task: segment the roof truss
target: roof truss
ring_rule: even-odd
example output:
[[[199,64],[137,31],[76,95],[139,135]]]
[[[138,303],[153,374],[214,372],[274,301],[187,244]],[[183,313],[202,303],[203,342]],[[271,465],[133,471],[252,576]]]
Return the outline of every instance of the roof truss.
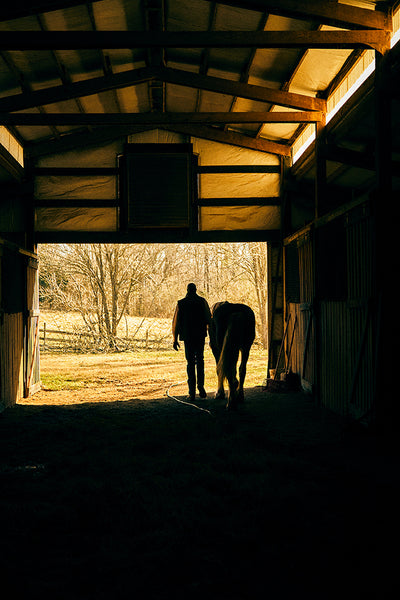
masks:
[[[66,50],[140,48],[252,48],[339,48],[343,49],[364,48],[372,48],[383,54],[390,46],[390,31],[375,29],[364,29],[348,31],[337,30],[323,31],[210,31],[204,32],[192,31],[188,32],[182,31],[70,31],[3,31],[0,37],[0,50]]]
[[[240,97],[256,101],[266,102],[299,110],[310,110],[323,111],[327,108],[325,100],[255,85],[228,80],[223,78],[200,75],[177,69],[159,67],[161,68],[143,68],[97,78],[93,78],[67,85],[55,86],[35,91],[5,97],[0,99],[0,112],[3,113],[34,108],[40,105],[45,105],[98,93],[109,90],[137,85],[156,79],[169,83]]]
[[[373,10],[332,2],[327,3],[320,0],[220,0],[219,4],[224,4],[257,11],[307,20],[314,19],[322,23],[338,27],[349,28],[391,29],[391,21],[387,10]],[[43,12],[64,9],[74,6],[86,4],[85,0],[38,0],[30,2],[29,0],[15,0],[11,3],[3,5],[1,9],[0,20],[9,20]],[[385,2],[387,7],[392,3]],[[94,3],[99,0],[90,0]],[[207,0],[213,2],[215,0]]]
[[[205,124],[235,124],[258,123],[304,123],[319,122],[323,120],[323,113],[318,111],[300,112],[250,112],[186,112],[178,113],[174,112],[124,113],[24,113],[0,114],[0,123],[4,125],[83,125],[87,126],[116,124],[117,125],[171,125],[184,123]]]
[[[265,11],[277,15],[296,18],[305,20],[314,19],[322,24],[351,29],[354,28],[361,28],[391,30],[391,21],[390,17],[386,11],[376,10],[371,10],[339,3],[335,2],[323,2],[320,0],[221,0],[220,4],[225,4],[260,11]]]

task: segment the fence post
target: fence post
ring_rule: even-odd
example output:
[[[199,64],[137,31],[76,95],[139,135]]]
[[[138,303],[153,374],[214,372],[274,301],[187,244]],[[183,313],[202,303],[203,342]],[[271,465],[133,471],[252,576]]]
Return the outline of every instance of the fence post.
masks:
[[[46,322],[44,322],[43,325],[43,350],[47,349],[46,348]]]

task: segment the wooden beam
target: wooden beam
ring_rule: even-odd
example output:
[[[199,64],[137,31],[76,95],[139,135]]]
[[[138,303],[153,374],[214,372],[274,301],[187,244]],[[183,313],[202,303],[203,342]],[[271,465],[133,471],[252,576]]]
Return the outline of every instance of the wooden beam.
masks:
[[[73,150],[77,147],[93,146],[102,143],[106,143],[118,139],[125,139],[129,135],[152,129],[155,126],[128,126],[111,126],[95,128],[91,132],[86,131],[67,134],[58,140],[49,140],[25,145],[24,150],[26,156],[32,158]],[[237,133],[221,131],[215,128],[197,125],[179,124],[169,126],[165,125],[159,126],[159,128],[223,143],[279,155],[290,156],[290,146],[258,138],[253,138]]]
[[[112,142],[119,139],[126,140],[126,137],[131,134],[139,133],[153,129],[152,126],[106,126],[104,127],[94,128],[90,131],[84,130],[66,134],[59,139],[47,139],[36,142],[27,142],[24,146],[24,156],[34,159],[38,157],[65,152],[79,148],[91,147]]]
[[[87,125],[168,125],[184,123],[209,124],[220,124],[273,123],[306,123],[322,121],[322,115],[321,111],[299,112],[253,112],[217,112],[193,113],[189,112],[177,113],[78,113],[0,113],[0,125],[31,125],[36,126]]]
[[[212,76],[204,76],[178,69],[166,68],[154,70],[155,76],[169,83],[206,90],[227,95],[236,96],[257,101],[264,102],[296,109],[297,110],[312,110],[326,112],[326,100],[295,93],[278,90],[246,83],[243,83]]]
[[[316,0],[220,0],[220,3],[237,7],[269,13],[286,17],[291,17],[304,20],[314,20],[320,23],[348,29],[359,28],[391,30],[392,24],[390,16],[385,12],[378,10],[371,10],[348,5],[336,2]]]
[[[41,14],[47,12],[66,9],[84,4],[83,0],[13,0],[13,3],[3,3],[1,7],[0,16],[0,21],[6,21],[33,15]],[[91,0],[91,3],[99,1],[100,0]]]
[[[206,174],[210,174],[243,173],[262,173],[277,174],[281,172],[280,165],[223,165],[203,166],[199,165],[196,169],[196,173]]]
[[[5,147],[0,144],[0,167],[4,168],[16,181],[22,181],[24,176],[24,169],[22,165],[9,153]]]
[[[375,159],[373,154],[360,152],[343,148],[333,144],[327,144],[323,149],[323,153],[326,159],[327,160],[340,163],[359,168],[374,171],[375,169]]]
[[[3,113],[29,109],[38,106],[47,105],[72,99],[82,96],[87,96],[114,89],[128,87],[148,82],[155,78],[168,83],[210,91],[283,106],[299,110],[326,111],[326,101],[296,93],[286,92],[265,87],[232,81],[221,78],[194,74],[180,69],[162,68],[142,68],[107,76],[89,79],[67,85],[54,86],[40,90],[0,98],[0,112]]]
[[[150,229],[142,228],[125,232],[119,231],[90,232],[76,231],[35,232],[35,239],[37,243],[161,243],[165,242],[180,243],[241,242],[264,241],[278,242],[280,237],[280,230],[232,230],[192,231],[188,228],[184,230],[174,229]]]
[[[240,198],[199,198],[196,204],[201,207],[216,207],[239,206],[281,206],[281,199],[278,195],[278,197],[262,197]]]
[[[320,31],[214,31],[210,32],[186,31],[71,31],[2,31],[0,38],[0,50],[38,51],[43,50],[66,50],[140,48],[304,48],[338,48],[342,49],[365,48],[372,48],[383,54],[385,50],[390,48],[390,31],[366,29],[347,31],[338,30]]]
[[[222,131],[215,128],[198,125],[178,125],[170,127],[162,125],[162,128],[168,130],[209,140],[237,146],[268,153],[286,156],[291,156],[291,149],[289,145],[270,141],[262,138],[254,138],[230,131]]]
[[[356,28],[391,29],[391,21],[386,12],[378,10],[370,10],[334,2],[327,2],[319,0],[219,0],[219,3],[257,11],[306,20],[316,20],[324,24],[351,29]],[[3,5],[1,9],[0,21],[15,19],[30,15],[57,10],[63,10],[73,6],[82,5],[82,0],[42,0],[32,3],[25,0],[15,0],[11,3]],[[90,0],[94,3],[99,0]],[[207,0],[212,2],[215,0]]]
[[[0,112],[5,112],[23,110],[49,104],[65,101],[83,96],[87,96],[118,88],[128,87],[146,83],[155,77],[152,69],[144,68],[140,68],[124,72],[85,80],[67,85],[62,85],[54,86],[35,91],[12,95],[0,98]]]

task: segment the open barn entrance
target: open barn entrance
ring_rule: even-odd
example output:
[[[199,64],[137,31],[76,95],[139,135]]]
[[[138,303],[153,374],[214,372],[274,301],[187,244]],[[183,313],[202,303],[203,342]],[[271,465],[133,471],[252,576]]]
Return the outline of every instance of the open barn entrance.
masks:
[[[41,361],[40,377],[43,391],[31,398],[31,402],[65,403],[129,399],[136,395],[140,397],[161,397],[171,384],[185,383],[174,391],[185,394],[186,380],[184,352],[177,353],[172,350],[171,324],[177,300],[185,295],[187,283],[195,282],[198,292],[212,307],[215,302],[225,301],[248,304],[256,315],[256,339],[251,351],[247,374],[247,385],[261,386],[267,375],[270,348],[269,335],[273,290],[269,291],[270,250],[266,242],[233,243],[178,244],[100,244],[40,245],[38,251],[40,266],[39,274],[40,322],[38,338]],[[205,351],[207,387],[210,395],[216,391],[215,361],[208,344],[208,337]]]

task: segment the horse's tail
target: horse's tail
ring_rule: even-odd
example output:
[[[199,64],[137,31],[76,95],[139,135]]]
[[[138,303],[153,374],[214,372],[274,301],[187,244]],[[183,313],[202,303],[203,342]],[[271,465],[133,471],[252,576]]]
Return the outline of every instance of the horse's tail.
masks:
[[[223,344],[217,366],[217,372],[218,376],[224,379],[232,379],[236,372],[236,365],[239,357],[240,343],[240,324],[237,322],[241,320],[241,315],[232,315],[224,337]]]

